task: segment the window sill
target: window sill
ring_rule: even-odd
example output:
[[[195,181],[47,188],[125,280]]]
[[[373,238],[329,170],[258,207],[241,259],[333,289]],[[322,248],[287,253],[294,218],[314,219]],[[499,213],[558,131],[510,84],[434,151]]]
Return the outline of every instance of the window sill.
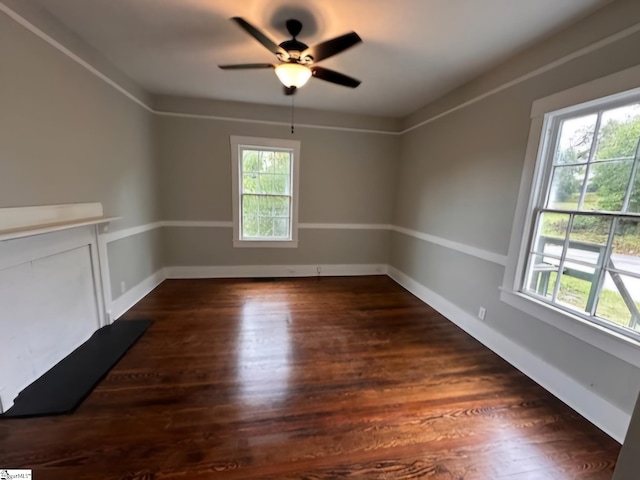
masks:
[[[500,299],[505,303],[544,322],[609,354],[640,368],[640,342],[599,325],[559,309],[521,293],[502,288],[500,288]]]
[[[233,248],[298,248],[298,241],[296,240],[272,241],[266,240],[233,240]]]

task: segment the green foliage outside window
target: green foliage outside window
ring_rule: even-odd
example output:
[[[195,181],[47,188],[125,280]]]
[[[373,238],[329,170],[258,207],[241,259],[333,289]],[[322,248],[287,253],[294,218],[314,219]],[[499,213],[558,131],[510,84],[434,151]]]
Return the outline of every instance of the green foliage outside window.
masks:
[[[290,233],[291,158],[291,153],[283,151],[243,150],[242,155],[242,226],[244,238],[265,238],[284,239],[289,237]]]

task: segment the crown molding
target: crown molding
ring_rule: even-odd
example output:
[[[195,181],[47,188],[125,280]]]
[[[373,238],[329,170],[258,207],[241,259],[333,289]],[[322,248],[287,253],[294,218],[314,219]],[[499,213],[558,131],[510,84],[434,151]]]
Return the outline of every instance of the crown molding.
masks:
[[[204,114],[183,113],[152,110],[153,113],[159,116],[182,118],[187,118],[214,121],[225,121],[243,123],[257,124],[279,126],[291,126],[290,122],[268,120],[261,120],[255,119]],[[403,134],[401,131],[378,130],[365,128],[348,127],[301,123],[295,122],[295,128],[302,128],[348,132],[368,134],[374,134],[398,136]]]
[[[309,123],[297,123],[295,127],[304,128],[399,136],[403,135],[514,86],[538,76],[574,60],[640,32],[640,21],[622,30],[587,45],[546,64],[501,84],[452,107],[406,127],[393,126],[399,119],[386,118],[389,128],[362,128],[356,125],[343,126]],[[158,103],[162,104],[168,96],[157,96],[149,101],[136,95],[82,58],[16,11],[5,4],[9,0],[2,0],[0,4],[0,11],[65,55],[132,101],[152,114],[168,117],[187,118],[285,126],[291,125],[289,122],[260,119],[229,115],[217,115],[198,109],[196,113],[165,110],[158,108]],[[184,99],[190,102],[207,102],[207,99]],[[377,117],[377,124],[385,124],[384,117]],[[417,112],[405,117],[405,121],[416,115]],[[260,105],[263,109],[271,106]],[[345,115],[354,118],[358,115]],[[342,115],[337,112],[332,115]]]
[[[218,120],[284,126],[291,126],[290,118],[291,112],[290,107],[275,105],[255,104],[243,102],[167,95],[156,95],[154,99],[153,108],[158,115],[211,120]],[[327,111],[323,110],[302,107],[296,109],[295,116],[295,127],[345,131],[354,132],[398,135],[401,127],[399,118],[395,118]]]
[[[205,120],[214,120],[283,126],[290,126],[290,121],[276,121],[265,118],[261,119],[232,115],[217,115],[201,108],[194,108],[194,103],[207,104],[216,104],[220,109],[230,111],[230,106],[246,113],[250,110],[254,111],[257,107],[271,115],[283,116],[282,112],[289,111],[285,107],[263,105],[245,104],[238,102],[211,101],[204,99],[194,99],[165,96],[146,97],[142,92],[132,93],[132,86],[126,88],[56,39],[46,31],[53,28],[40,28],[45,23],[53,24],[53,20],[35,22],[27,19],[21,10],[29,10],[27,4],[18,3],[19,8],[14,9],[6,4],[7,0],[2,0],[0,4],[0,11],[21,26],[79,65],[136,104],[152,114],[168,117],[189,118]],[[304,116],[319,118],[319,123],[295,123],[297,128],[319,129],[357,133],[389,135],[399,135],[399,119],[330,112],[315,111],[311,109],[299,109]],[[345,126],[322,124],[322,116],[345,123]],[[182,104],[188,105],[191,111],[180,111]],[[171,105],[175,111],[162,109],[165,104]],[[35,8],[31,8],[31,16],[36,17]],[[79,41],[71,42],[71,39],[66,39],[71,43],[79,43]]]
[[[90,47],[79,48],[83,40],[73,34],[63,34],[63,28],[48,14],[34,5],[23,0],[16,4],[19,8],[13,8],[6,4],[12,0],[0,0],[0,11],[21,26],[79,65],[129,99],[149,112],[154,111],[149,104],[150,96],[134,82],[120,72],[104,58],[101,54]],[[51,31],[56,31],[55,35],[62,38],[65,43],[73,44],[77,50],[83,50],[83,54],[88,57],[92,57],[92,61],[100,64],[100,69],[96,67],[59,41],[50,34]],[[25,12],[29,14],[30,19],[26,19]],[[111,76],[119,77],[117,82]],[[110,75],[105,74],[103,70],[109,71]],[[126,89],[121,83],[128,84]],[[139,91],[132,93],[134,89]]]
[[[433,122],[448,115],[472,105],[512,87],[557,68],[567,63],[596,51],[632,35],[640,32],[640,22],[636,24],[596,42],[590,44],[582,48],[513,79],[444,111],[403,129],[400,133],[404,134]]]

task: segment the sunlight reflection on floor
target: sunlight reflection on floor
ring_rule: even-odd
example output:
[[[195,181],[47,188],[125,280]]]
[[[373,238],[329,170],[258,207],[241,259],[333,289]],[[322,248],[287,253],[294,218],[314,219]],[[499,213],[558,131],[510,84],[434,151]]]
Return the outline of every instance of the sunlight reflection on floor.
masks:
[[[246,405],[257,406],[269,406],[287,399],[291,367],[290,362],[292,348],[289,328],[291,317],[288,303],[280,300],[272,301],[262,299],[248,300],[243,306],[238,346],[237,373],[240,400]]]

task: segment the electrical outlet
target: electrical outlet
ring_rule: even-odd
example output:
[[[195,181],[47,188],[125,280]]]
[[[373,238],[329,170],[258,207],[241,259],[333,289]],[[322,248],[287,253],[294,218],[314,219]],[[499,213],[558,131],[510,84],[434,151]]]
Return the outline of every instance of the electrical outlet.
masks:
[[[485,308],[481,306],[479,309],[478,314],[478,318],[482,320],[485,320],[486,313],[486,309]]]
[[[124,294],[126,290],[126,285],[125,281],[121,281],[120,286],[121,294]]]

